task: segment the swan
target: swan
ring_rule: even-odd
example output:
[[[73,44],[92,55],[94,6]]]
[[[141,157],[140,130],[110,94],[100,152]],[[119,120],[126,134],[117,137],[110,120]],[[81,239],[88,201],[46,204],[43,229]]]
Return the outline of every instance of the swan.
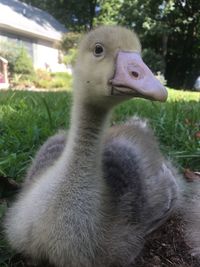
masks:
[[[165,101],[167,97],[167,91],[154,76],[141,57],[141,47],[139,39],[135,33],[125,28],[117,26],[101,26],[87,34],[81,41],[74,73],[73,105],[69,132],[58,134],[48,139],[38,152],[28,172],[23,189],[18,198],[9,210],[5,220],[5,230],[9,241],[12,247],[19,252],[29,256],[36,261],[47,260],[51,264],[60,267],[91,267],[114,266],[128,266],[133,263],[143,246],[146,235],[150,233],[163,223],[173,212],[179,200],[180,193],[177,170],[161,155],[158,143],[147,121],[135,117],[122,124],[109,128],[109,121],[113,107],[136,96],[152,100]]]

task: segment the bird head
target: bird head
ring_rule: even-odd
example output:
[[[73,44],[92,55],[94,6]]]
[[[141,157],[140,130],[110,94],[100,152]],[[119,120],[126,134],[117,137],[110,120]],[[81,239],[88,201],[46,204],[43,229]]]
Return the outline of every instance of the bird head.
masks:
[[[83,101],[98,105],[98,104],[111,106],[118,103],[133,97],[139,97],[152,100],[163,101],[167,100],[167,91],[144,62],[141,56],[141,45],[137,36],[134,32],[122,27],[116,26],[102,26],[88,33],[82,40],[79,47],[78,55],[74,73],[75,75],[75,96]]]

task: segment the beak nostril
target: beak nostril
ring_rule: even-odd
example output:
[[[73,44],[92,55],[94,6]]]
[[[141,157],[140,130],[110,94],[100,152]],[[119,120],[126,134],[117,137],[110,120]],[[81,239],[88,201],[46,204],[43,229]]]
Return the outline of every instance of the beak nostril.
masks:
[[[139,77],[139,73],[135,71],[131,71],[131,75],[135,78],[138,78]]]

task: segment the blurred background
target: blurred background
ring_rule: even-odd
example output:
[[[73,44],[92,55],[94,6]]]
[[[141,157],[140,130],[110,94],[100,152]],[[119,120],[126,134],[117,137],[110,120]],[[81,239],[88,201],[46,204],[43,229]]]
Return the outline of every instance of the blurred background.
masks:
[[[14,84],[21,80],[29,80],[30,86],[32,81],[36,87],[52,86],[57,87],[62,86],[61,78],[59,77],[61,85],[58,81],[50,85],[44,81],[37,83],[41,78],[52,79],[42,69],[53,72],[61,72],[66,70],[70,73],[75,59],[77,43],[82,33],[87,31],[99,25],[112,24],[123,25],[136,31],[141,39],[143,50],[143,57],[146,62],[158,77],[169,86],[178,89],[193,89],[200,90],[200,60],[200,0],[106,0],[58,0],[52,1],[46,0],[42,1],[38,0],[0,0],[0,56],[8,60],[10,76]],[[27,74],[33,74],[29,63],[29,73],[25,73],[17,68],[14,59],[23,51],[18,51],[18,55],[15,48],[15,56],[9,51],[5,52],[5,41],[11,41],[16,45],[23,44],[29,55],[33,60],[34,67],[39,70],[35,79]],[[57,48],[57,52],[54,51],[54,58],[57,57],[57,61],[49,58],[51,54],[49,47],[53,49]],[[24,74],[28,75],[28,79],[24,79],[18,74]],[[42,60],[46,52],[46,59]],[[4,48],[2,48],[2,42],[4,42]]]

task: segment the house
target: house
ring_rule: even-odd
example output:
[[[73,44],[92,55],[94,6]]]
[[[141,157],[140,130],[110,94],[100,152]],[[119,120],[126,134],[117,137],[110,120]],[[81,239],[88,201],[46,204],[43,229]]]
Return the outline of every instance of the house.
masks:
[[[59,61],[60,57],[60,53],[56,45],[62,38],[62,34],[67,31],[65,27],[49,14],[46,12],[30,5],[21,2],[17,0],[0,0],[0,42],[7,41],[19,44],[26,48],[33,61],[33,64],[36,69],[46,69],[50,70],[54,72],[62,71],[66,71],[66,66]]]

